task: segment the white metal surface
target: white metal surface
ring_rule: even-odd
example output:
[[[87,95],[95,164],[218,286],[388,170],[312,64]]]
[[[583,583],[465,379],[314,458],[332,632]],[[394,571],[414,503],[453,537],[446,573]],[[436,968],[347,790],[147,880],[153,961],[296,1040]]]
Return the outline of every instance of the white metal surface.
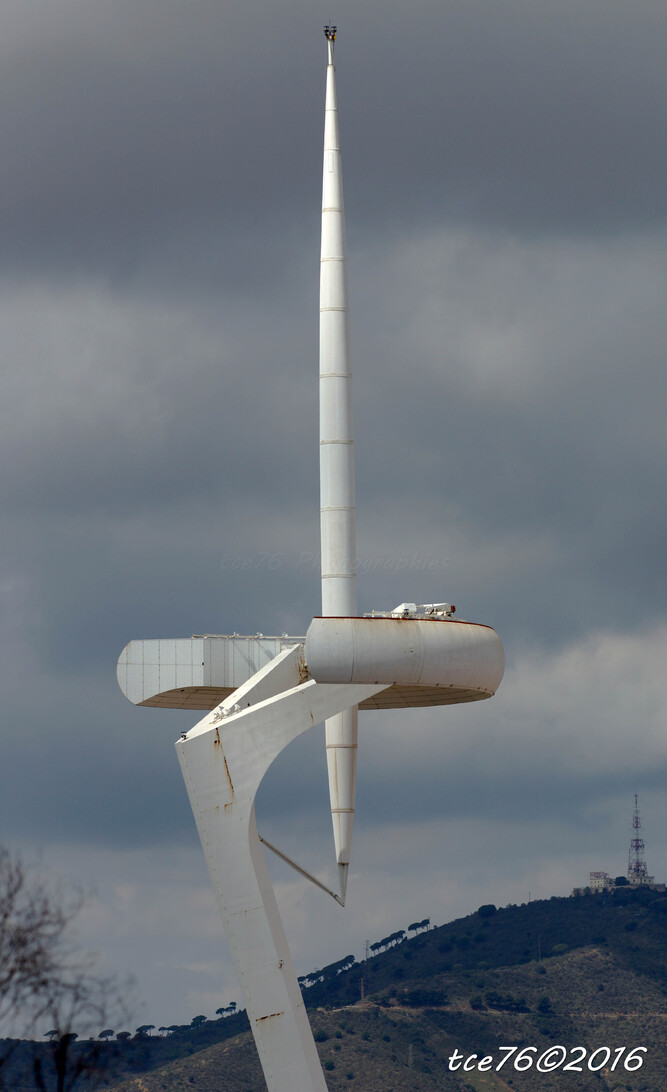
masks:
[[[323,685],[310,680],[280,692],[284,685],[300,675],[299,647],[285,652],[217,709],[206,715],[176,747],[202,844],[269,1092],[327,1092],[325,1083],[255,824],[254,797],[261,781],[273,760],[292,740],[327,717],[375,692],[379,687]]]
[[[140,640],[130,641],[122,651],[117,664],[117,678],[121,690],[132,704],[166,708],[189,708],[195,710],[210,710],[276,657],[282,650],[303,642],[304,637],[242,636],[236,635],[211,635],[188,638]]]
[[[382,682],[412,687],[439,687],[466,692],[477,691],[480,697],[491,696],[500,684],[504,670],[504,654],[501,642],[494,630],[487,626],[449,619],[401,618],[317,618],[312,621],[306,636],[305,652],[309,673],[319,682],[358,683]]]
[[[356,614],[354,451],[351,384],[345,224],[337,99],[333,54],[334,42],[327,40],[328,60],[326,79],[320,275],[320,478],[322,611],[323,615]]]
[[[320,502],[322,615],[352,615],[357,609],[353,417],[352,411],[345,225],[333,35],[327,37],[328,58],[326,84],[322,201],[320,288]],[[343,896],[345,892],[350,855],[356,784],[358,714],[355,706],[326,722],[326,740],[329,788],[335,847]]]
[[[133,704],[148,707],[209,711],[222,702],[280,651],[305,641],[305,637],[268,637],[256,638],[215,635],[209,635],[206,639],[194,638],[131,641],[123,650],[117,665],[118,684],[125,695]],[[419,708],[478,700],[489,695],[474,689],[448,688],[438,685],[394,683],[382,691],[363,700],[358,708],[362,710],[377,710]]]

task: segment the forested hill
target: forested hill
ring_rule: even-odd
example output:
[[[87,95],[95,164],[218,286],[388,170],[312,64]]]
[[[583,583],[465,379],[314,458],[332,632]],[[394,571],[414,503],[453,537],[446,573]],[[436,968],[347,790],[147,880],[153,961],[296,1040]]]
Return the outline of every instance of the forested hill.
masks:
[[[372,944],[375,954],[357,963],[346,957],[324,970],[304,976],[304,994],[330,1089],[388,1092],[462,1090],[480,1092],[530,1092],[543,1087],[553,1092],[584,1092],[607,1089],[631,1092],[667,1092],[667,899],[658,893],[624,888],[611,895],[555,898],[499,909],[489,905],[466,917],[435,928],[418,922]],[[203,1092],[263,1092],[264,1085],[244,1013],[157,1035],[139,1035],[124,1043],[102,1043],[94,1074],[74,1086],[84,1092],[99,1086],[123,1092],[159,1092],[194,1087]],[[22,1043],[12,1062],[11,1081],[4,1086],[15,1092],[35,1092],[27,1073],[34,1046]],[[484,1071],[451,1069],[449,1060],[457,1049],[464,1059],[474,1054],[494,1060]],[[560,1044],[565,1054],[563,1064],[547,1075],[537,1074],[535,1061]],[[517,1051],[497,1073],[502,1047],[517,1046]],[[514,1068],[519,1051],[529,1046],[535,1049],[524,1054]],[[641,1046],[647,1050],[630,1058],[629,1050]],[[583,1061],[568,1052],[580,1046]]]
[[[485,963],[489,968],[506,967],[539,961],[590,945],[614,954],[619,963],[652,978],[667,988],[667,897],[657,892],[619,887],[614,894],[533,901],[527,904],[499,909],[489,905],[466,917],[415,935],[386,949],[383,953],[354,965],[346,973],[327,977],[306,989],[304,996],[309,1007],[333,1003],[357,1001],[360,997],[363,977],[365,995],[381,998],[407,980],[440,978],[478,969]]]

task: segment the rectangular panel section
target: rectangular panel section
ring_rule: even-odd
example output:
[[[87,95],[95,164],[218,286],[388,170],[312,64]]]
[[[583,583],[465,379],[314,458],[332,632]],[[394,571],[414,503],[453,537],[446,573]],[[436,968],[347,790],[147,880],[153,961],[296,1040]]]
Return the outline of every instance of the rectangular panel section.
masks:
[[[287,647],[300,643],[304,638],[212,635],[178,639],[144,640],[131,641],[125,648],[118,661],[117,676],[121,690],[134,705],[154,700],[156,704],[165,704],[157,699],[169,692],[176,692],[167,700],[170,706],[179,707],[182,703],[178,696],[181,692],[185,701],[185,692],[209,688],[228,691],[236,689]]]

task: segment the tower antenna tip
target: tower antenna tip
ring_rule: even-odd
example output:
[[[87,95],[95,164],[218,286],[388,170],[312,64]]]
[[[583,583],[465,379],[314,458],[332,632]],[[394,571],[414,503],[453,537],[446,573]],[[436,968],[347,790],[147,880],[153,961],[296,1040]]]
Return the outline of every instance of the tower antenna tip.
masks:
[[[324,32],[326,39],[330,42],[334,42],[336,39],[337,27],[333,25],[326,25],[324,28]]]

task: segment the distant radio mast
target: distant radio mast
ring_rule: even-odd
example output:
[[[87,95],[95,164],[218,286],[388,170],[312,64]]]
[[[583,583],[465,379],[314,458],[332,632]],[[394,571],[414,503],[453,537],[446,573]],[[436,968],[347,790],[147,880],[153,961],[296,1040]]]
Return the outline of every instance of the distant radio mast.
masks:
[[[641,834],[642,829],[638,803],[638,795],[635,793],[632,825],[633,829],[633,836],[630,843],[627,878],[631,884],[645,884],[649,882],[645,851],[645,844]]]

